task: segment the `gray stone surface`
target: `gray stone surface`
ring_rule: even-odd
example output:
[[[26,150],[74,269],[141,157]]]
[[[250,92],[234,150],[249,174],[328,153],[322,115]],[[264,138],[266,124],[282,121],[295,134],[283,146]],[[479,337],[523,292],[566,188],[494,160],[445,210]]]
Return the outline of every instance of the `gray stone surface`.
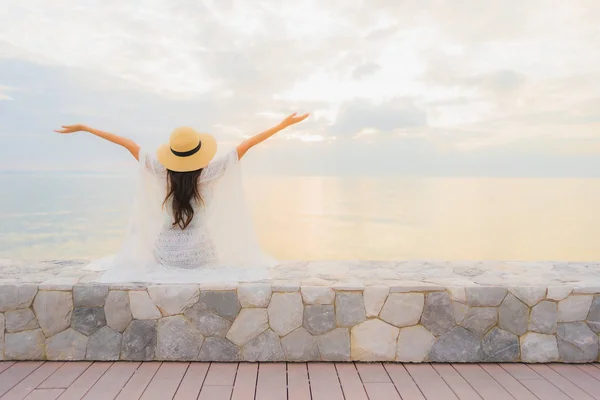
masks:
[[[157,340],[155,357],[159,360],[180,361],[194,361],[199,360],[199,354],[204,338],[196,328],[186,319],[180,315],[161,318],[158,322],[157,331]]]
[[[351,327],[366,320],[366,313],[364,305],[363,296],[362,292],[337,292],[335,302],[336,318],[336,322],[339,327]]]
[[[44,359],[45,341],[45,337],[41,329],[36,329],[15,333],[6,333],[5,336],[4,351],[5,359],[10,360],[40,360]]]
[[[457,324],[460,324],[464,319],[466,315],[470,308],[470,307],[464,304],[454,301],[452,303],[454,317]]]
[[[118,332],[123,332],[131,322],[133,318],[130,307],[129,297],[126,291],[110,291],[105,302],[104,308],[107,325]]]
[[[240,357],[240,352],[237,346],[236,346],[228,340],[220,337],[210,337],[205,339],[200,352],[199,359],[202,361],[225,362],[230,362],[239,361]]]
[[[572,295],[558,303],[558,322],[573,322],[585,320],[589,312],[594,297],[590,295]]]
[[[591,330],[585,322],[573,322],[571,323],[559,323],[557,329],[557,340],[560,359],[565,362],[594,362],[598,361],[598,335]]]
[[[184,316],[192,322],[202,335],[207,336],[212,336],[225,337],[231,326],[232,322],[215,314],[207,309],[203,303],[199,302],[189,308],[184,312]]]
[[[68,329],[55,335],[50,338],[46,339],[46,355],[48,360],[81,360],[85,359],[88,337],[72,329]]]
[[[435,336],[424,327],[421,324],[416,326],[402,328],[399,334],[397,346],[396,361],[405,362],[421,362],[425,361],[435,341]]]
[[[104,326],[89,337],[85,357],[89,360],[111,361],[119,359],[122,341],[122,334],[107,326]]]
[[[489,330],[497,324],[498,320],[498,309],[495,307],[473,307],[469,309],[462,322],[461,325],[481,337],[486,334]]]
[[[588,314],[587,319],[588,324],[591,329],[596,333],[600,333],[600,296],[596,296],[593,301]]]
[[[548,335],[531,332],[520,338],[521,350],[521,361],[529,363],[544,363],[556,361],[559,359],[559,355],[557,341],[556,337],[553,335]]]
[[[104,285],[75,285],[73,288],[74,307],[103,307],[105,303],[109,290],[108,286]]]
[[[437,340],[432,347],[428,357],[431,362],[478,362],[481,358],[481,345],[479,337],[474,333],[460,326],[456,326]]]
[[[510,293],[509,293],[504,300],[499,308],[499,319],[498,326],[503,329],[517,335],[523,335],[527,330],[529,318],[529,308],[523,303]]]
[[[450,297],[446,291],[440,292],[428,293],[425,299],[425,304],[421,321],[422,325],[435,335],[438,336],[442,335],[450,330],[455,324],[454,312]]]
[[[145,290],[141,291],[133,290],[132,291],[128,291],[130,308],[133,318],[137,320],[150,320],[157,319],[161,318],[162,314],[152,300],[149,295]]]
[[[500,305],[507,293],[507,289],[502,287],[471,286],[465,287],[466,294],[467,304],[474,306],[488,306],[486,307],[496,306]]]
[[[510,293],[511,293],[521,301],[530,307],[534,306],[544,299],[546,295],[546,286],[521,286],[519,287],[513,287],[509,289]]]
[[[266,308],[270,301],[272,293],[272,287],[268,284],[262,284],[250,283],[248,284],[243,284],[239,286],[237,292],[240,303],[243,308],[248,308],[252,307],[261,308]]]
[[[133,320],[123,333],[123,340],[121,352],[121,358],[125,360],[139,361],[152,360],[154,359],[157,340],[157,322],[154,320]]]
[[[559,301],[564,299],[570,295],[573,290],[574,289],[570,286],[548,286],[547,289],[547,299],[552,300]]]
[[[302,297],[305,304],[314,305],[330,305],[334,303],[335,296],[335,292],[332,288],[328,287],[318,286],[302,286],[301,291]]]
[[[520,354],[520,348],[519,339],[516,335],[498,328],[495,328],[485,336],[482,342],[482,361],[489,362],[513,362],[518,361]]]
[[[556,333],[558,312],[557,311],[557,303],[550,301],[543,301],[532,308],[531,313],[529,326],[528,330],[534,332],[546,334],[552,334]]]
[[[9,311],[29,307],[31,304],[37,292],[37,286],[33,285],[24,285],[8,283],[4,284],[0,284],[0,312]]]
[[[4,342],[5,334],[5,319],[4,314],[0,314],[0,361],[5,359],[4,358],[4,350],[5,340]]]
[[[288,334],[302,325],[303,321],[303,306],[301,294],[297,292],[291,293],[274,293],[268,308],[268,312],[269,324],[272,330],[282,337]]]
[[[319,359],[319,352],[316,339],[302,327],[297,329],[281,339],[281,344],[287,361],[310,361]]]
[[[267,311],[262,308],[248,308],[242,310],[230,328],[226,336],[228,340],[239,346],[242,346],[254,339],[269,328]]]
[[[160,311],[163,316],[168,316],[180,314],[199,300],[199,290],[197,286],[187,284],[185,285],[153,285],[148,287],[148,294]]]
[[[315,335],[321,335],[332,330],[336,327],[334,307],[333,305],[307,305],[304,309],[304,318],[303,325],[310,334]]]
[[[317,343],[322,361],[350,361],[350,337],[349,330],[345,328],[337,328],[330,332],[316,337]]]
[[[425,296],[421,293],[393,293],[388,296],[380,313],[380,318],[384,321],[397,327],[409,326],[417,324],[421,318],[425,300]]]
[[[71,292],[57,291],[40,291],[35,298],[33,304],[33,308],[37,318],[38,322],[46,337],[50,337],[64,330],[69,327],[71,320],[71,316],[73,309],[73,300]]]
[[[271,330],[269,329],[257,337],[246,344],[242,349],[242,360],[252,362],[261,361],[281,361],[285,360],[285,356],[281,344],[279,336]]]
[[[376,319],[371,319],[353,327],[351,330],[351,356],[353,360],[362,361],[393,361],[396,355],[396,346],[399,333],[399,329],[380,320]]]
[[[212,312],[232,322],[235,320],[241,309],[241,305],[238,299],[237,293],[234,291],[202,291],[200,294],[200,299],[207,307]]]
[[[37,320],[32,310],[28,308],[5,312],[6,326],[6,332],[13,333],[28,330],[35,329],[39,327]]]
[[[106,321],[104,308],[92,307],[94,308],[80,307],[73,310],[71,321],[71,327],[77,331],[87,336],[91,335],[99,329],[106,325]]]
[[[389,294],[390,290],[389,286],[383,286],[372,286],[366,287],[363,293],[366,315],[368,317],[377,317],[381,311],[382,308]]]

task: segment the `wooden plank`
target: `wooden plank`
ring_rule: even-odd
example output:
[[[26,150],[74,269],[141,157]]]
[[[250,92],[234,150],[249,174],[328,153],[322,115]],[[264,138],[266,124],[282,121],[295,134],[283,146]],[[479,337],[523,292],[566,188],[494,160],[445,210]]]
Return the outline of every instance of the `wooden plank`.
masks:
[[[537,400],[537,397],[532,394],[527,388],[500,366],[496,364],[480,364],[480,366],[512,395],[517,400]]]
[[[355,363],[356,367],[363,383],[391,383],[390,379],[382,364],[380,363],[371,363],[367,364],[363,363]]]
[[[161,365],[161,362],[143,362],[137,369],[118,395],[116,399],[119,400],[124,400],[139,399],[144,392]]]
[[[513,400],[513,397],[497,382],[478,365],[476,364],[451,364],[479,394],[483,399],[506,400]]]
[[[2,373],[2,372],[10,367],[16,363],[13,361],[0,361],[0,373]]]
[[[395,388],[395,386],[390,382],[388,383],[364,383],[364,386],[370,400],[402,400]]]
[[[567,379],[546,365],[540,364],[531,364],[529,367],[553,385],[570,397],[579,400],[593,400],[593,398]]]
[[[229,400],[231,395],[232,390],[232,386],[203,386],[199,396],[197,400]]]
[[[33,362],[19,362],[14,364],[0,374],[0,397],[6,393],[28,376],[43,364],[43,362],[31,361]]]
[[[369,400],[357,369],[354,363],[336,363],[335,365],[342,390],[346,400]]]
[[[529,379],[538,380],[543,379],[542,377],[530,368],[525,364],[510,363],[501,364],[501,367],[516,379],[522,382]]]
[[[59,400],[81,400],[83,397],[98,380],[103,376],[113,363],[109,362],[94,362],[88,369],[67,388],[59,398]]]
[[[600,382],[579,369],[571,365],[559,364],[549,364],[551,368],[583,390],[595,399],[600,399]]]
[[[525,379],[521,382],[536,396],[542,400],[548,399],[555,400],[569,400],[570,398],[549,382],[545,380],[541,379]]]
[[[26,397],[41,383],[58,369],[60,368],[63,363],[61,362],[46,362],[15,386],[2,397],[2,400],[20,400]]]
[[[402,364],[383,364],[397,390],[403,399],[420,400],[425,400],[425,398],[413,379]]]
[[[481,398],[477,392],[473,388],[460,374],[451,364],[432,364],[432,366],[453,391],[460,400],[481,400]]]
[[[287,399],[287,372],[285,363],[259,363],[256,391],[256,400],[272,400]]]
[[[142,395],[141,400],[156,400],[169,399],[173,398],[190,364],[186,362],[163,362]]]
[[[238,366],[238,363],[211,363],[203,386],[233,386]]]
[[[288,400],[311,400],[310,386],[308,378],[308,371],[306,363],[301,363],[295,364],[296,363],[287,365],[288,373]]]
[[[96,382],[83,398],[85,400],[111,399],[117,396],[120,391],[126,384],[140,365],[140,362],[120,362],[116,363],[113,363],[103,376]]]
[[[66,389],[83,373],[93,364],[90,362],[66,362],[61,367],[37,387],[40,389]]]
[[[596,368],[591,364],[576,364],[575,366],[588,374],[598,380],[600,380],[600,368]]]
[[[344,399],[340,384],[334,364],[326,363],[309,363],[308,365],[309,377],[312,395],[314,400],[342,400]]]
[[[458,400],[458,399],[446,382],[438,375],[431,365],[427,364],[406,364],[405,367],[408,372],[412,377],[427,400]]]
[[[175,395],[174,400],[186,400],[188,399],[193,400],[197,399],[211,363],[205,362],[196,362],[190,364]]]
[[[35,389],[23,400],[54,400],[58,398],[64,391],[64,389]]]

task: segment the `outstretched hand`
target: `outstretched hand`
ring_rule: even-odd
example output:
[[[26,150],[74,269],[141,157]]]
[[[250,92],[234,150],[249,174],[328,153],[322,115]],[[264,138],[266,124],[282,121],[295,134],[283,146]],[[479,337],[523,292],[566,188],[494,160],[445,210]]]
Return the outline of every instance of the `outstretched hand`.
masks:
[[[58,129],[54,131],[58,133],[65,134],[74,133],[79,131],[83,131],[87,130],[87,126],[80,124],[76,124],[74,125],[63,125],[62,128],[64,129]]]
[[[302,121],[308,117],[310,113],[306,113],[298,116],[297,113],[293,113],[285,118],[280,124],[283,128],[293,125]]]

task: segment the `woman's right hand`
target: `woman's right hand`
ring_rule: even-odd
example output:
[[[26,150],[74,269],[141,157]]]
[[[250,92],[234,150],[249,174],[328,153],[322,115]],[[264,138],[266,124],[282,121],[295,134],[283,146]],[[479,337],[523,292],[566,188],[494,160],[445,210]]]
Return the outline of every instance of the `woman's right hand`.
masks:
[[[77,132],[82,131],[87,131],[90,129],[86,126],[81,124],[76,124],[74,125],[63,125],[62,128],[64,129],[60,129],[54,131],[62,134],[68,134]]]
[[[309,116],[309,112],[298,116],[297,113],[293,113],[280,122],[279,126],[283,129],[300,122],[307,118]]]

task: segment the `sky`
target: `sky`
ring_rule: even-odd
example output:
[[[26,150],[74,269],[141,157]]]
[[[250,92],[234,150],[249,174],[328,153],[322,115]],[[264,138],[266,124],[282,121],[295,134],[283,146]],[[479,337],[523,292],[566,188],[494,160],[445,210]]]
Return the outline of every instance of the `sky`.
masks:
[[[251,170],[263,173],[306,175],[406,174],[410,175],[588,177],[600,177],[600,4],[595,0],[402,0],[316,0],[312,1],[250,0],[3,0],[0,10],[0,170],[84,171],[122,171],[133,166],[125,151],[88,135],[62,136],[51,132],[62,125],[80,123],[133,138],[144,147],[152,148],[167,140],[172,129],[185,124],[216,136],[223,150],[273,125],[290,112],[311,112],[311,117],[252,150],[245,161]]]

